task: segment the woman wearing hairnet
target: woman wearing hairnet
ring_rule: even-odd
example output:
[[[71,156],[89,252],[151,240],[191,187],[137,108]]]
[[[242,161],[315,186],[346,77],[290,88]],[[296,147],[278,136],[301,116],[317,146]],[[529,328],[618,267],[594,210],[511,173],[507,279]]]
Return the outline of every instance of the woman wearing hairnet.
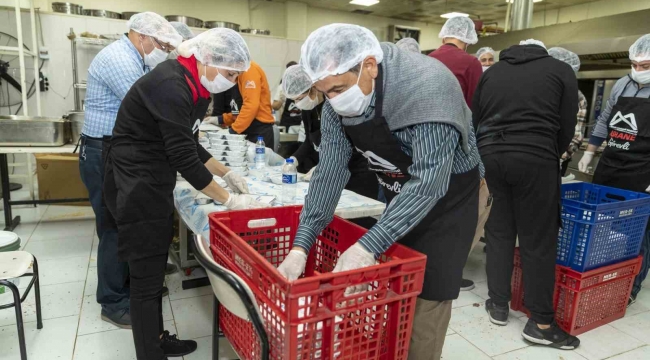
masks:
[[[380,220],[362,237],[338,258],[334,272],[346,271],[374,265],[377,257],[397,241],[427,255],[423,290],[417,299],[408,359],[427,360],[440,358],[451,313],[452,300],[458,298],[463,268],[467,259],[477,223],[480,170],[480,160],[470,119],[471,113],[465,103],[458,81],[442,63],[425,56],[417,56],[390,43],[380,43],[368,29],[356,25],[334,24],[320,28],[311,34],[302,46],[300,64],[317,90],[327,96],[321,121],[321,140],[319,165],[314,173],[291,251],[277,270],[291,281],[297,279],[305,269],[307,254],[321,231],[332,219],[337,202],[350,177],[349,162],[354,151],[364,156],[369,170],[374,172],[389,203]],[[345,290],[350,296],[368,289],[362,282]]]
[[[590,138],[588,147],[579,163],[579,171],[589,172],[589,166],[598,147],[606,140],[606,145],[594,174],[593,183],[639,192],[650,192],[650,34],[646,34],[638,39],[629,49],[629,57],[632,63],[631,74],[619,79],[614,86],[606,106],[599,117]],[[628,305],[634,303],[650,267],[650,223],[640,248],[643,259],[641,271],[636,277]]]
[[[110,142],[105,152],[105,172],[104,197],[107,210],[107,222],[118,230],[118,259],[129,263],[131,296],[130,304],[133,333],[137,360],[159,360],[186,355],[196,349],[196,342],[179,340],[164,329],[162,320],[161,293],[167,256],[173,233],[173,193],[177,171],[195,188],[231,209],[242,209],[264,206],[245,194],[248,190],[246,181],[210,156],[198,143],[198,129],[206,110],[211,93],[223,92],[233,86],[238,75],[249,67],[250,57],[247,45],[239,34],[229,29],[220,28],[209,30],[180,45],[178,59],[164,62],[134,84],[122,102]],[[221,188],[213,179],[213,174],[223,178],[233,193]]]
[[[477,51],[476,56],[479,60],[482,66],[483,72],[484,72],[491,66],[495,63],[496,53],[492,48],[488,47],[482,47]]]
[[[574,153],[579,149],[582,143],[586,126],[585,118],[587,113],[588,103],[583,93],[578,89],[578,106],[577,121],[574,136],[569,146],[562,156],[561,161],[561,175],[564,176]],[[562,61],[571,66],[572,70],[577,74],[580,68],[580,60],[578,55],[566,49],[559,47],[553,47],[548,50],[549,55],[556,59]]]

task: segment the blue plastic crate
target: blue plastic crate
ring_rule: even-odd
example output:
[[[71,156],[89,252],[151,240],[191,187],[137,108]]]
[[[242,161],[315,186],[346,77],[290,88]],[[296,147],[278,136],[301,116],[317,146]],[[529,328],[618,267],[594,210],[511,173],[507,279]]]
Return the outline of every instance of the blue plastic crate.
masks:
[[[557,264],[582,272],[602,266],[633,258],[638,256],[650,213],[650,195],[587,183],[577,183],[562,185],[562,210],[561,214],[563,227],[559,230],[557,252]]]

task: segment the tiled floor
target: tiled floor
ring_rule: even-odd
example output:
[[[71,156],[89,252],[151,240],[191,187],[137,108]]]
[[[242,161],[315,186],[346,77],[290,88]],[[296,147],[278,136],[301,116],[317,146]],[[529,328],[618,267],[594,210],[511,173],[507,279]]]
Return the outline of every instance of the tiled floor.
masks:
[[[36,330],[34,301],[31,295],[24,304],[24,314],[29,360],[122,360],[135,359],[131,331],[120,330],[100,320],[100,309],[94,298],[97,283],[96,262],[97,242],[91,208],[60,206],[41,206],[15,209],[15,215],[22,215],[22,223],[16,230],[23,240],[23,248],[35,254],[40,261],[42,277],[42,303],[44,326],[42,330]],[[444,360],[538,360],[598,360],[602,359],[623,360],[650,359],[650,291],[641,292],[637,302],[628,311],[626,317],[580,336],[583,345],[576,351],[559,351],[537,346],[531,346],[523,340],[520,333],[525,323],[522,313],[511,312],[509,326],[498,327],[488,322],[483,305],[487,295],[485,256],[480,245],[471,255],[465,270],[465,276],[477,282],[475,290],[463,292],[453,304],[452,317],[443,354]],[[211,291],[209,287],[182,291],[181,282],[185,275],[177,273],[165,279],[171,293],[163,302],[165,327],[185,339],[196,339],[200,348],[184,360],[211,359]],[[0,360],[19,360],[19,353],[13,308],[0,311]],[[235,358],[229,348],[220,355],[223,360]],[[6,293],[0,296],[0,305],[10,301]]]

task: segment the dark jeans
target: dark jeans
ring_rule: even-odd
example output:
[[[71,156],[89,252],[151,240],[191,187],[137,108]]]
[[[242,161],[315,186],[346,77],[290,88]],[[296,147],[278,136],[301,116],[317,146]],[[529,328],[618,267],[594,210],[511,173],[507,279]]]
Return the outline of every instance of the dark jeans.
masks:
[[[164,332],[162,312],[162,291],[167,260],[166,254],[129,261],[131,289],[131,296],[130,300],[132,328],[137,360],[162,360],[166,359],[161,346],[160,335]]]
[[[117,256],[118,252],[118,235],[116,229],[106,229],[103,224],[104,218],[102,207],[102,193],[104,174],[102,155],[101,140],[82,136],[80,148],[79,164],[81,178],[89,193],[90,200],[96,219],[96,225],[99,242],[97,261],[98,284],[96,296],[99,303],[104,311],[110,314],[128,309],[130,292],[127,282],[129,274],[128,263],[118,262]]]
[[[641,289],[642,282],[644,281],[648,274],[650,266],[650,222],[647,228],[643,239],[640,253],[643,257],[643,260],[640,272],[636,277],[634,283],[632,291],[632,295],[636,296]]]
[[[511,282],[515,244],[518,236],[523,270],[524,304],[530,310],[532,319],[539,324],[550,324],[554,318],[553,297],[555,282],[555,269],[557,237],[560,224],[559,211],[560,191],[559,167],[557,162],[522,153],[499,153],[482,157],[486,172],[486,180],[493,195],[493,203],[491,213],[485,227],[488,248],[486,265],[488,281],[489,296],[498,305],[506,307],[511,299]]]

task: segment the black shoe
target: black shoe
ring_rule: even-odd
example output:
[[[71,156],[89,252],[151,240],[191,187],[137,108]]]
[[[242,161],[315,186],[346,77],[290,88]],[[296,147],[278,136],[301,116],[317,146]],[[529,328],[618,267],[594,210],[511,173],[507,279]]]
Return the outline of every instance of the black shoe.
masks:
[[[580,340],[576,337],[569,334],[560,328],[554,320],[548,329],[540,329],[537,324],[531,319],[529,319],[524,329],[522,334],[525,339],[536,344],[544,345],[563,350],[572,350],[577,348],[580,344]]]
[[[628,302],[627,307],[628,307],[635,303],[636,301],[636,299],[637,295],[633,294],[631,294],[628,300]]]
[[[162,289],[162,296],[164,297],[169,295],[169,290],[165,285]]]
[[[503,326],[508,324],[509,307],[507,306],[502,307],[495,304],[491,299],[486,300],[485,308],[489,315],[489,321],[496,325]]]
[[[165,275],[170,275],[176,273],[178,270],[177,266],[173,264],[169,263],[166,264]]]
[[[469,291],[475,288],[475,285],[473,281],[466,279],[463,278],[461,282],[461,285],[460,290],[463,291]]]
[[[122,329],[132,329],[131,323],[131,319],[129,310],[124,310],[108,314],[109,313],[102,309],[101,314],[101,319],[118,327]]]
[[[192,340],[179,340],[176,335],[170,335],[168,331],[164,331],[163,335],[161,339],[161,348],[163,349],[165,356],[170,357],[179,357],[187,355],[193,352],[197,349],[197,342]]]

